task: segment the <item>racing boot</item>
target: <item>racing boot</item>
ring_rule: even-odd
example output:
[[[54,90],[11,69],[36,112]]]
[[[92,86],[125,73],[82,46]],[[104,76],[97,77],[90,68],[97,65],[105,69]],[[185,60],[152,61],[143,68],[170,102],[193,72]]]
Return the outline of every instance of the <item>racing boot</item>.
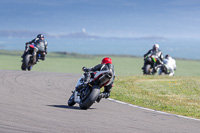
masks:
[[[103,97],[103,93],[100,93],[97,99],[96,98],[96,102],[98,102],[98,104]]]
[[[105,88],[104,89],[103,93],[105,98],[107,98],[111,95],[110,94],[113,84],[112,84],[108,86],[103,87]]]
[[[99,96],[96,101],[99,103],[102,98],[106,98],[107,99],[110,95],[110,93],[106,92],[102,92],[104,93],[100,93]]]
[[[104,98],[106,98],[107,99],[110,95],[110,93],[106,92],[102,93],[104,94]]]

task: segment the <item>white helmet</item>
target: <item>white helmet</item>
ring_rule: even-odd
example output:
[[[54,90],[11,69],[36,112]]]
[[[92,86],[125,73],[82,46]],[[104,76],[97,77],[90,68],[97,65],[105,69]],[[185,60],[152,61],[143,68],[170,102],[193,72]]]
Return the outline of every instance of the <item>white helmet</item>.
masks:
[[[154,44],[153,47],[153,49],[156,49],[154,50],[159,49],[159,44]]]

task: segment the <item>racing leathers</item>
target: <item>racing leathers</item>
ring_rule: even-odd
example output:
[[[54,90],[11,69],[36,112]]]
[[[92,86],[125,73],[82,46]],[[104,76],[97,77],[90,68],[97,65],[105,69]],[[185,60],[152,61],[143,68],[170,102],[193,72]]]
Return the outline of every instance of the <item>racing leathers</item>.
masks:
[[[92,72],[101,71],[105,71],[109,70],[112,74],[112,79],[111,83],[105,86],[104,87],[104,91],[101,93],[100,94],[97,100],[95,101],[99,102],[101,99],[102,98],[108,98],[110,95],[111,90],[114,82],[115,74],[114,69],[114,65],[109,63],[107,64],[99,64],[91,68],[87,68],[83,67],[84,72],[85,71],[89,71],[87,72],[92,71]],[[94,78],[95,74],[93,73],[87,73],[89,74],[85,75],[85,79],[84,81],[85,83],[83,84],[87,84],[89,82],[90,78]]]

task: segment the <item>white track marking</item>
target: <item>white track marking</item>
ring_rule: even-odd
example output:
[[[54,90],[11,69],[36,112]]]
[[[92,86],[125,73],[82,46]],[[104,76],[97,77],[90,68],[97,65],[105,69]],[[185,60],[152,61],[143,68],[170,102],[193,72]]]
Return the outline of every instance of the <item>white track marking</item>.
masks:
[[[162,114],[173,116],[180,117],[180,118],[189,119],[193,120],[200,121],[200,119],[198,119],[190,117],[183,116],[169,113],[156,110],[143,107],[131,104],[120,101],[114,99],[108,98],[108,100],[116,102],[122,104],[137,108],[149,111],[156,112]]]

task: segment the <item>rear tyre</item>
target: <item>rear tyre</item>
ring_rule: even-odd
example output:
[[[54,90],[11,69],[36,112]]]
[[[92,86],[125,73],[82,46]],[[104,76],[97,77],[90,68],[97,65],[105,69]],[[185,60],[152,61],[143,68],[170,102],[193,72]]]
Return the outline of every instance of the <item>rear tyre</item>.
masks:
[[[74,92],[69,99],[68,102],[68,106],[72,106],[75,105],[74,98]]]
[[[84,101],[79,104],[80,108],[83,109],[87,109],[91,107],[92,105],[97,99],[100,93],[100,88],[97,86],[93,86],[93,89],[89,95]]]

